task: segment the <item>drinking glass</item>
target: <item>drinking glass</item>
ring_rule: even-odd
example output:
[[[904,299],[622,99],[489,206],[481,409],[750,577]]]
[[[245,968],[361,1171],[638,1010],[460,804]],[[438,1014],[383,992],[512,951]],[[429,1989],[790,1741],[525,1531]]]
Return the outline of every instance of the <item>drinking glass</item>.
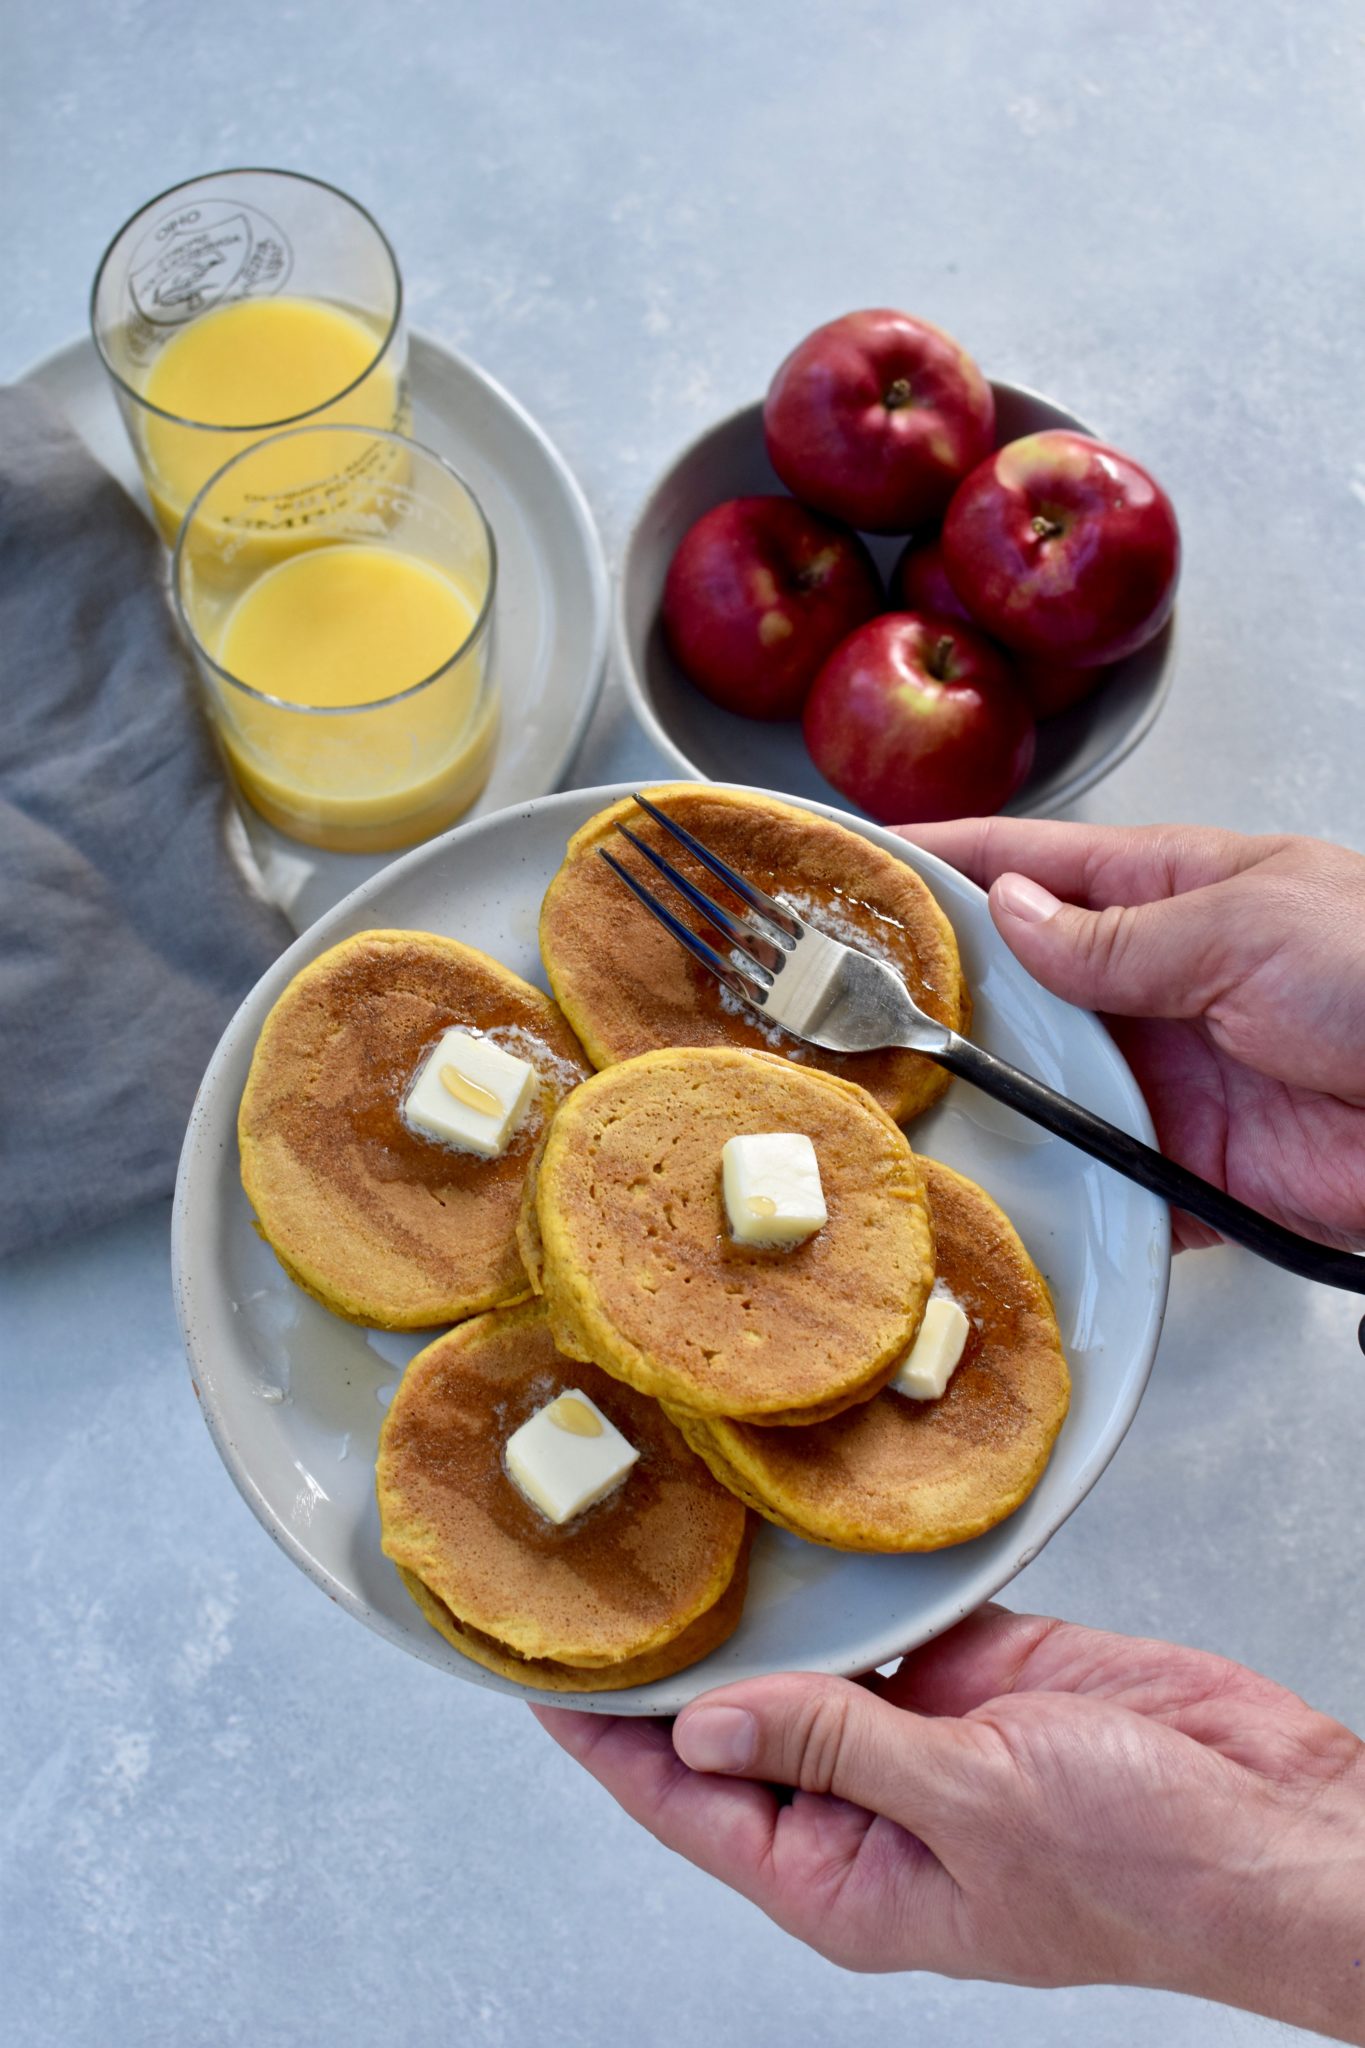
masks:
[[[410,421],[401,279],[393,250],[368,212],[336,187],[295,172],[236,168],[189,180],[148,201],[118,232],[101,261],[92,290],[91,321],[96,347],[110,379],[163,537],[172,546],[189,502],[234,454],[284,427],[335,421],[404,432]]]
[[[288,429],[237,454],[207,483],[188,509],[174,552],[171,587],[222,752],[240,791],[262,816],[290,836],[337,851],[388,851],[411,845],[452,824],[479,795],[491,766],[499,712],[492,648],[497,546],[475,494],[442,457],[402,436],[351,424]]]

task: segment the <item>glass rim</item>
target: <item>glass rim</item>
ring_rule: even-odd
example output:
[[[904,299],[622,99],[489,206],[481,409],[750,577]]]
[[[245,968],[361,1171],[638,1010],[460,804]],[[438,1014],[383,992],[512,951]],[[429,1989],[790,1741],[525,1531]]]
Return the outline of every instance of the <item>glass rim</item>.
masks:
[[[376,218],[362,203],[331,182],[306,173],[258,165],[236,165],[180,181],[148,199],[129,215],[107,244],[96,270],[89,295],[89,321],[92,338],[102,366],[119,390],[145,412],[196,432],[233,434],[247,432],[266,434],[307,421],[320,411],[339,403],[374,373],[390,349],[399,330],[404,311],[403,282],[395,250]],[[394,285],[394,305],[391,319],[377,350],[361,372],[345,386],[305,411],[264,422],[210,423],[174,413],[150,401],[114,367],[104,343],[95,311],[101,284],[116,248],[130,228],[145,214],[173,196],[216,180],[243,176],[272,177],[310,185],[339,199],[361,216],[375,234],[389,263]]]
[[[172,557],[170,587],[177,621],[197,659],[205,663],[221,681],[258,703],[310,717],[346,717],[381,709],[422,693],[468,655],[490,624],[498,572],[497,537],[477,494],[457,469],[438,452],[406,435],[356,424],[324,425],[292,427],[268,436],[230,458],[200,488],[182,518]],[[346,705],[308,705],[255,688],[222,665],[206,648],[187,611],[182,594],[182,572],[186,537],[198,510],[210,491],[236,466],[252,457],[259,449],[282,440],[313,434],[353,434],[397,444],[434,462],[461,488],[473,508],[488,549],[488,572],[485,592],[471,627],[454,652],[420,680],[388,695]]]

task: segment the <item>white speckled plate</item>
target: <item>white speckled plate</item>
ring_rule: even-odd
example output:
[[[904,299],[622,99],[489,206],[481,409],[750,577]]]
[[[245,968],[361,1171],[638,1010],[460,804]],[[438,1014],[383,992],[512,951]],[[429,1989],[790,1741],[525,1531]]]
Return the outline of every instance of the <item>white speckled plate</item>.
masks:
[[[464,1659],[424,1622],[382,1554],[372,1471],[383,1407],[420,1338],[370,1332],[339,1321],[291,1284],[255,1231],[238,1179],[235,1118],[254,1043],[269,1008],[299,968],[344,937],[378,926],[425,929],[460,937],[545,987],[535,939],[540,901],[574,829],[626,791],[623,787],[558,794],[472,822],[391,864],[310,929],[259,983],[230,1023],[203,1080],[183,1149],[174,1213],[173,1260],[177,1310],[203,1415],[238,1489],[285,1552],[351,1614],[408,1651],[482,1686],[526,1697],[528,1692]],[[913,1143],[980,1181],[1007,1209],[1052,1287],[1074,1378],[1072,1408],[1046,1473],[1026,1505],[988,1536],[930,1556],[861,1557],[814,1547],[764,1526],[755,1548],[750,1592],[740,1630],[704,1663],[647,1688],[567,1700],[591,1711],[671,1715],[701,1690],[727,1680],[793,1666],[844,1674],[872,1668],[936,1634],[994,1594],[1028,1562],[1091,1489],[1131,1423],[1156,1351],[1170,1270],[1168,1213],[1159,1201],[957,1081],[945,1101],[912,1128]],[[1130,1072],[1100,1024],[1040,990],[1006,951],[976,886],[879,828],[831,810],[832,815],[924,873],[954,924],[976,1000],[976,1037],[1150,1143],[1152,1126]]]
[[[601,546],[590,509],[568,466],[535,420],[484,371],[431,338],[409,333],[409,364],[414,404],[413,437],[448,459],[474,489],[495,531],[498,546],[497,657],[503,700],[502,728],[491,780],[470,813],[477,818],[557,787],[588,724],[603,677],[608,633],[608,583]],[[95,455],[146,512],[147,500],[114,398],[92,342],[85,338],[45,358],[24,374],[60,407]],[[244,807],[242,817],[267,887],[299,930],[388,863],[389,854],[349,855],[319,851],[285,838]]]

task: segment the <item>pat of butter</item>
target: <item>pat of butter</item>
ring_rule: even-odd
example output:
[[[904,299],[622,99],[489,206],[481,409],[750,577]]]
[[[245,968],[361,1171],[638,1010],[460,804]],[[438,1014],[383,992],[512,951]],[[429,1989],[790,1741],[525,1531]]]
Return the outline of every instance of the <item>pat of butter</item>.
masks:
[[[793,1245],[808,1238],[828,1221],[816,1153],[812,1141],[805,1134],[776,1133],[738,1136],[727,1140],[722,1149],[723,1193],[732,1236],[737,1243],[759,1246]]]
[[[629,1471],[640,1455],[585,1394],[570,1388],[533,1415],[514,1432],[505,1448],[506,1469],[522,1494],[552,1522],[562,1525],[604,1497]]]
[[[919,1332],[889,1383],[890,1389],[917,1400],[937,1399],[942,1396],[962,1356],[970,1326],[967,1316],[959,1303],[948,1295],[934,1295],[928,1300]]]
[[[447,1030],[429,1052],[407,1096],[403,1109],[407,1124],[419,1134],[486,1158],[498,1158],[505,1150],[535,1090],[537,1077],[533,1065],[512,1055],[491,1040],[457,1028]]]

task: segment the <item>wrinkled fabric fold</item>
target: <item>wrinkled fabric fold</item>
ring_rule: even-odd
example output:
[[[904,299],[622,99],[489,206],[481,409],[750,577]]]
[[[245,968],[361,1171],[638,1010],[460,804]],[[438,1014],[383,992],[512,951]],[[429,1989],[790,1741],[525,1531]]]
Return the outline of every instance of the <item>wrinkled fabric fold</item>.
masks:
[[[3,680],[0,789],[0,1256],[87,1228],[171,1191],[181,1141],[199,1079],[232,1009],[293,935],[281,914],[254,894],[228,852],[225,828],[230,798],[166,599],[164,553],[146,520],[46,399],[27,387],[0,388],[0,676]]]

